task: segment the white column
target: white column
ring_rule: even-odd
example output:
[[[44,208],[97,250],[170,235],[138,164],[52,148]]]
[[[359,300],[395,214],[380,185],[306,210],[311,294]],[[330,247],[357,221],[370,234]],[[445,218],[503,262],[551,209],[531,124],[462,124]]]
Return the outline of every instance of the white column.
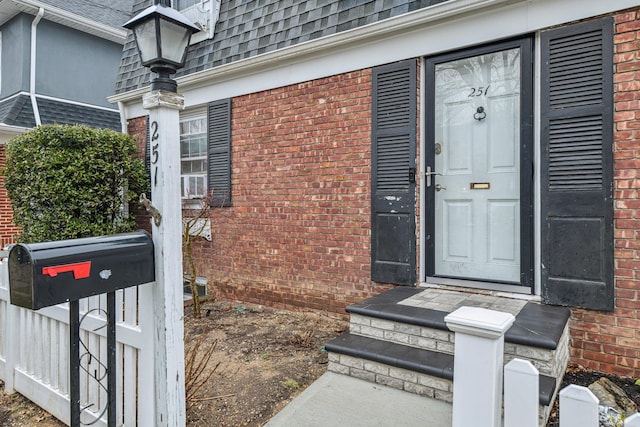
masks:
[[[444,318],[449,329],[455,332],[455,347],[452,427],[500,427],[501,421],[504,334],[513,323],[516,318],[511,314],[474,307],[461,307]]]
[[[161,91],[155,91],[143,96],[143,107],[149,110],[151,178],[152,202],[161,216],[157,215],[152,219],[155,256],[156,283],[153,296],[155,332],[154,330],[155,366],[156,417],[155,426],[166,427],[184,426],[186,422],[184,375],[184,354],[182,241],[180,175],[180,153],[179,110],[184,109],[184,98],[178,94]]]

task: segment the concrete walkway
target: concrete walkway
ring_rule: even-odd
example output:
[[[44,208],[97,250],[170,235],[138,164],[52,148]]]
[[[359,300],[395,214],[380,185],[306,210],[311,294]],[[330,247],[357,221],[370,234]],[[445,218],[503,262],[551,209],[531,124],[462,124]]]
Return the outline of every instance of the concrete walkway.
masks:
[[[451,427],[452,405],[447,403],[347,376],[327,371],[267,423],[264,427],[320,427],[333,426],[356,427],[415,427],[419,426],[440,427]]]

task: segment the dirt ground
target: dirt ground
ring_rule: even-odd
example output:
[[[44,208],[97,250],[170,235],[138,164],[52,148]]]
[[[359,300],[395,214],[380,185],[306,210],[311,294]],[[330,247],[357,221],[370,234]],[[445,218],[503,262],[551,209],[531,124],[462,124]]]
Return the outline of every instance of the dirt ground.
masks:
[[[194,319],[190,305],[185,308],[185,330],[187,397],[187,427],[230,426],[261,426],[325,371],[327,366],[327,353],[323,351],[323,345],[348,327],[347,322],[318,314],[289,312],[248,304],[234,304],[206,301],[202,304],[202,318]],[[4,393],[0,381],[0,427],[16,426],[63,427],[62,423],[18,394],[9,396]],[[563,387],[569,384],[588,385],[602,376],[607,376],[624,389],[632,400],[640,404],[640,387],[634,384],[634,379],[615,377],[571,365],[565,376]],[[558,427],[557,402],[547,427]]]
[[[202,305],[202,318],[194,319],[191,306],[185,306],[185,331],[187,410],[187,427],[235,426],[261,426],[311,383],[327,370],[328,357],[322,346],[348,327],[347,322],[318,314],[282,311],[249,304],[234,304],[204,301]],[[16,426],[63,427],[62,423],[18,394],[10,396],[4,393],[0,381],[0,427]]]
[[[51,415],[38,407],[20,395],[16,394],[9,396],[4,392],[4,385],[0,380],[0,427],[28,427],[32,426],[47,427],[62,427],[64,425]]]
[[[265,423],[300,392],[326,371],[328,357],[323,345],[348,327],[347,322],[312,313],[295,313],[251,305],[235,305],[220,303],[205,303],[202,307],[202,319],[196,319],[192,316],[190,307],[185,308],[186,342],[187,426],[260,426]],[[203,355],[212,354],[204,370],[197,369]],[[201,375],[190,388],[190,367]],[[190,349],[198,345],[199,349],[193,363]],[[211,378],[198,390],[198,385],[214,370]],[[215,346],[212,352],[207,351],[211,346]]]

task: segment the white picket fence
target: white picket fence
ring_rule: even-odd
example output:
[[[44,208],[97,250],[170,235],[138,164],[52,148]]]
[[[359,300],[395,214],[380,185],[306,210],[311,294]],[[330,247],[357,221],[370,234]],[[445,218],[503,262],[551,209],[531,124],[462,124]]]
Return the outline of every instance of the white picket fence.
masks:
[[[69,347],[68,306],[64,304],[35,311],[20,308],[9,304],[8,275],[6,258],[0,262],[0,379],[4,381],[6,391],[10,393],[17,391],[68,425],[70,424],[69,398]],[[117,388],[117,426],[152,426],[155,420],[155,409],[154,370],[152,285],[149,284],[116,292]],[[107,401],[105,367],[107,358],[106,337],[106,296],[100,296],[80,300],[80,317],[86,315],[81,324],[81,408],[85,408],[81,415],[81,423],[106,427],[106,405]],[[103,378],[102,383],[94,378]]]
[[[505,366],[504,371],[504,427],[534,427],[538,425],[538,371],[531,362],[518,359],[514,359]],[[599,399],[586,387],[575,385],[570,385],[559,392],[560,427],[599,427]],[[617,427],[640,427],[640,412],[625,419],[623,424],[608,424]]]
[[[544,421],[539,412],[539,372],[531,362],[519,359],[512,360],[503,367],[504,334],[511,326],[515,319],[511,314],[475,307],[462,307],[445,317],[448,328],[455,332],[455,351],[452,427],[540,427]],[[586,387],[571,385],[559,391],[560,427],[599,427],[599,402],[596,396]],[[627,418],[623,424],[606,424],[612,427],[640,427],[640,414],[636,413]]]

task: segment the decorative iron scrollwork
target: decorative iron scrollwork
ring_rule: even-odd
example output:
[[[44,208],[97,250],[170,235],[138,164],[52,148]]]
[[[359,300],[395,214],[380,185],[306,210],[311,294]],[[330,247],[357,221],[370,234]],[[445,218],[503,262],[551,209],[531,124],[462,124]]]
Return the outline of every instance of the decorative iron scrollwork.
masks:
[[[109,390],[105,384],[108,374],[108,366],[104,363],[95,355],[91,353],[87,344],[80,338],[79,343],[83,350],[82,354],[79,355],[79,367],[87,374],[87,378],[96,382],[99,386],[107,394]],[[88,426],[96,424],[102,418],[107,414],[108,406],[105,404],[99,414],[89,409],[95,409],[98,404],[97,402],[90,402],[85,406],[80,408],[80,414],[86,421],[81,421],[80,425],[84,426]],[[86,312],[81,318],[79,322],[81,326],[83,322],[91,313],[97,313],[97,317],[101,318],[101,314],[106,316],[104,324],[91,331],[95,333],[102,329],[107,327],[108,313],[104,310],[97,307]]]

